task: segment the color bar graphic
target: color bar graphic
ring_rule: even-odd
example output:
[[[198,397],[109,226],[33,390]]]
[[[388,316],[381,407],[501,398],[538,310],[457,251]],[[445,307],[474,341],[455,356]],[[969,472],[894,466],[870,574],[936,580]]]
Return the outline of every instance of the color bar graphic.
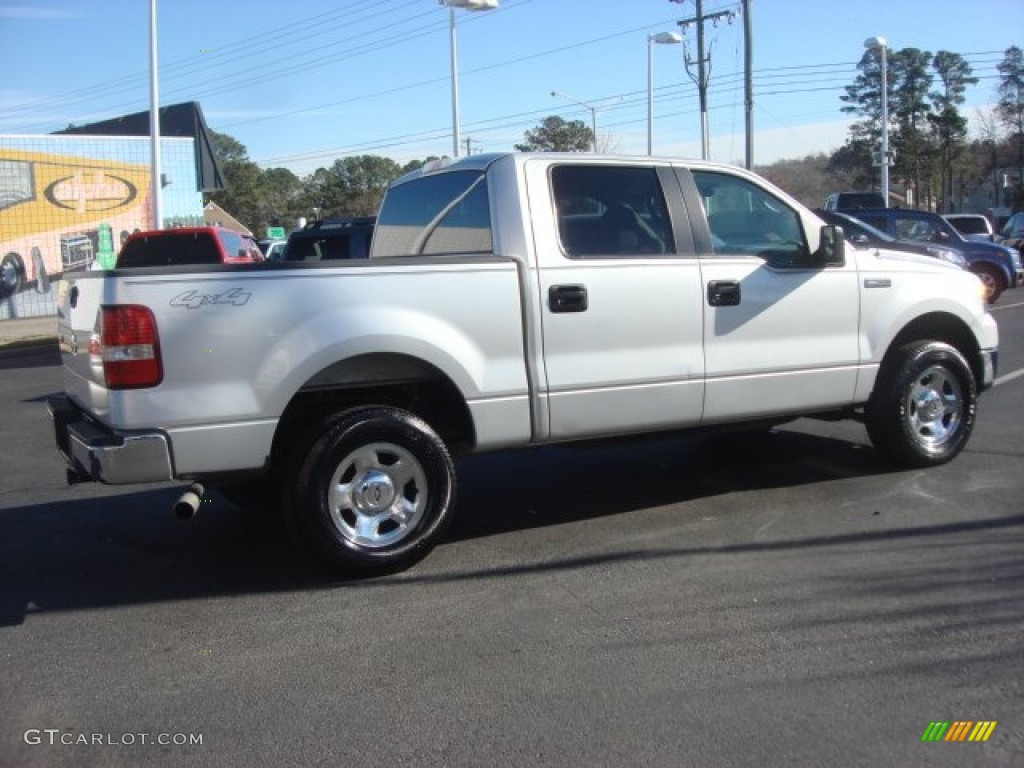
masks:
[[[939,741],[956,742],[970,741],[975,742],[984,742],[988,740],[997,725],[997,721],[931,721],[921,736],[921,742],[935,742]]]

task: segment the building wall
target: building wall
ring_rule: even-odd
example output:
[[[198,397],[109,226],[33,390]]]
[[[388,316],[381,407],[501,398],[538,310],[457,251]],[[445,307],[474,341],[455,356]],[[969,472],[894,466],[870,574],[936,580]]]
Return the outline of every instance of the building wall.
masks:
[[[59,135],[0,136],[0,319],[56,314],[53,284],[66,270],[110,268],[123,239],[134,230],[151,228],[150,142],[147,137],[106,137]],[[162,138],[161,143],[161,171],[171,183],[162,190],[163,226],[202,223],[203,202],[196,181],[194,140],[190,138]]]

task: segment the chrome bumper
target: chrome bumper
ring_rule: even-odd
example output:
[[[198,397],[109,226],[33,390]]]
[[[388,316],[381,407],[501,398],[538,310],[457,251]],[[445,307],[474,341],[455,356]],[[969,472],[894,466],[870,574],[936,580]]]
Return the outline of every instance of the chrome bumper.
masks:
[[[159,482],[174,479],[169,441],[165,434],[155,431],[121,433],[114,431],[90,418],[64,395],[49,397],[48,406],[52,421],[58,450],[64,457],[67,465],[67,477],[69,484],[93,480],[111,484]]]
[[[993,349],[981,350],[982,373],[983,372],[982,380],[979,384],[979,391],[986,390],[993,386],[998,370],[998,349]]]

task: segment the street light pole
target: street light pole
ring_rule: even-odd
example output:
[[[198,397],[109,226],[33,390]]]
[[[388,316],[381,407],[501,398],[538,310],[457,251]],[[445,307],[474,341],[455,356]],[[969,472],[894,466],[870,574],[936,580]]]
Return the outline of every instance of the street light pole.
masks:
[[[591,128],[592,132],[591,151],[596,154],[597,150],[596,112],[597,108],[579,100],[575,99],[557,91],[551,91],[551,96],[557,98],[561,98],[578,105],[590,111],[591,117]]]
[[[157,0],[151,0],[150,5],[150,117],[151,151],[151,187],[152,209],[152,229],[162,229],[162,178],[160,148],[160,132],[157,50]]]
[[[864,44],[867,49],[878,49],[880,57],[880,81],[881,125],[880,190],[885,206],[889,207],[889,142],[887,76],[887,40],[882,37],[874,37],[866,39]]]
[[[457,67],[457,50],[455,8],[471,11],[483,11],[495,9],[499,6],[499,0],[439,0],[439,4],[449,9],[450,67],[452,114],[452,158],[459,158],[460,144],[460,124]]]
[[[647,50],[647,151],[648,156],[653,155],[653,48],[655,44],[677,44],[682,42],[682,37],[678,33],[670,32],[663,32],[647,36],[648,45]]]

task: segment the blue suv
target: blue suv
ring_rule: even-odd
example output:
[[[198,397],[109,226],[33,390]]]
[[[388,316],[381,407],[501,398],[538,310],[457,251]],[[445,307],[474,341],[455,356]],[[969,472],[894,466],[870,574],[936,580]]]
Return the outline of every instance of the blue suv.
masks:
[[[1016,249],[994,243],[971,241],[964,238],[948,221],[939,214],[923,211],[895,208],[851,210],[845,212],[900,240],[949,246],[962,253],[968,263],[968,269],[979,277],[984,284],[989,303],[994,303],[1005,289],[1015,287],[1020,283],[1021,267],[1021,257]]]

